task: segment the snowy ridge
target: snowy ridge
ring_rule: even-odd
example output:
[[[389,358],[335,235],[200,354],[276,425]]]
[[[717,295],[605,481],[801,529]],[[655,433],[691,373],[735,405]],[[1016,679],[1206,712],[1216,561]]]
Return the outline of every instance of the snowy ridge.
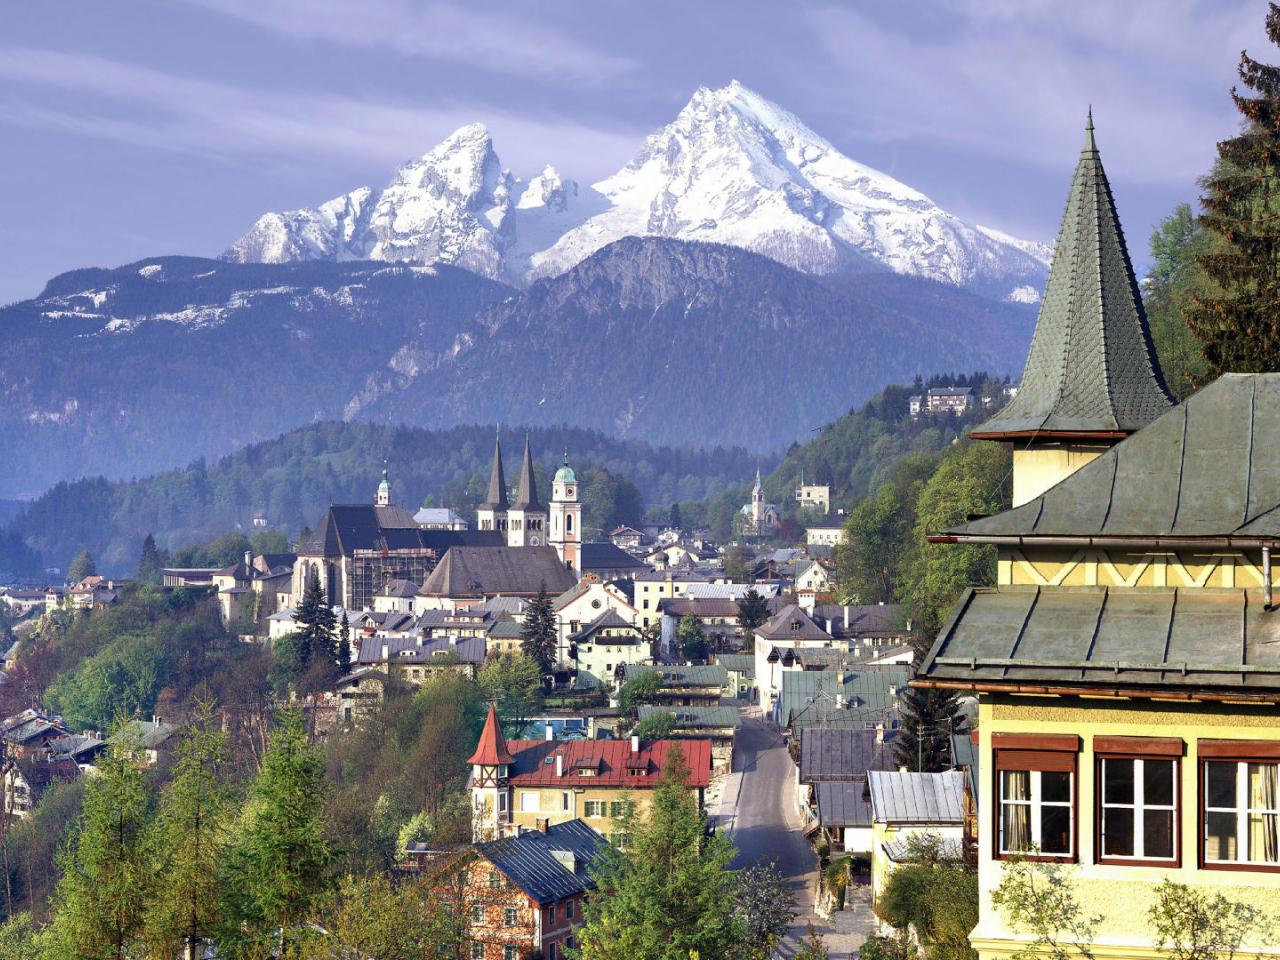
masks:
[[[1024,302],[1044,284],[1050,248],[960,220],[911,187],[847,157],[792,114],[734,81],[719,90],[699,89],[673,122],[647,137],[636,157],[616,174],[584,190],[550,166],[524,183],[501,167],[487,129],[478,123],[461,128],[424,156],[402,167],[383,191],[361,188],[312,209],[266,214],[223,257],[244,262],[364,259],[453,263],[493,278],[524,283],[566,271],[600,248],[629,235],[731,244],[760,253],[814,275],[883,268]]]

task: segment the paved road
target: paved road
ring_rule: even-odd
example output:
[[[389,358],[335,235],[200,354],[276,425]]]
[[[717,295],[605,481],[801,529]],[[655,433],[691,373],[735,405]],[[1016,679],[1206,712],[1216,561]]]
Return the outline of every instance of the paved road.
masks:
[[[851,956],[863,937],[835,935],[828,924],[812,914],[814,892],[817,880],[817,860],[812,848],[802,833],[802,819],[795,806],[795,768],[778,733],[755,716],[745,713],[735,741],[734,777],[737,800],[735,812],[729,831],[739,851],[735,866],[744,866],[760,859],[773,860],[789,882],[797,910],[796,924],[777,952],[782,959],[792,956],[800,939],[806,935],[810,922],[826,939],[833,958]]]

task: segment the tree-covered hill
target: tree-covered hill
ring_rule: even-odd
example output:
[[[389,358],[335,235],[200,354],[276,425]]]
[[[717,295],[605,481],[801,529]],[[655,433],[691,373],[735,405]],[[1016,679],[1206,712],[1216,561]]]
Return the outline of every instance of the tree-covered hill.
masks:
[[[330,502],[366,502],[372,499],[385,459],[391,479],[393,501],[413,509],[428,501],[449,506],[465,515],[483,497],[492,456],[494,432],[490,425],[437,430],[358,423],[325,422],[298,429],[210,462],[198,460],[186,468],[128,481],[109,481],[101,477],[59,483],[27,507],[4,532],[17,534],[49,564],[61,566],[80,549],[89,549],[103,572],[126,573],[135,569],[143,536],[152,531],[161,548],[170,549],[208,540],[231,529],[250,529],[253,513],[262,511],[269,526],[294,533],[315,523]],[[752,474],[758,459],[742,449],[654,447],[640,441],[615,439],[591,430],[545,426],[527,431],[535,455],[540,494],[550,494],[550,477],[566,451],[583,480],[588,509],[603,526],[616,510],[637,512],[638,506],[610,502],[625,497],[605,476],[634,483],[645,503],[704,498]],[[508,479],[515,483],[525,431],[506,427],[501,432]],[[11,560],[10,573],[30,573]],[[7,543],[0,531],[0,550]]]

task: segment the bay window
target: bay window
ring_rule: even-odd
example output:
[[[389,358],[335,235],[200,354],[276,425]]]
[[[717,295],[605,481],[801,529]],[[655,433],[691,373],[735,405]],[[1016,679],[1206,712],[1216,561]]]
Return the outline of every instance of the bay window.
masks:
[[[1067,860],[1075,858],[1076,772],[1080,739],[1073,735],[998,734],[993,734],[996,770],[995,841],[997,857],[1026,853],[1038,857]]]
[[[1201,827],[1203,861],[1206,867],[1218,866],[1239,868],[1280,869],[1280,744],[1231,741],[1200,741],[1203,817]]]

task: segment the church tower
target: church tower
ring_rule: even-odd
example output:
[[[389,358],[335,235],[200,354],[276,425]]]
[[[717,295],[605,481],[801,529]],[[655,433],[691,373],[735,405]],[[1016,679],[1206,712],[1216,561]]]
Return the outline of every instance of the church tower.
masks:
[[[549,542],[556,550],[562,562],[577,575],[580,575],[581,561],[581,516],[582,506],[579,501],[578,486],[575,473],[569,465],[566,451],[563,464],[554,476],[549,521]]]
[[[500,444],[500,440],[495,435],[495,445],[489,485],[486,500],[477,507],[477,529],[484,531],[497,531],[505,533],[507,529],[507,519],[508,503]]]
[[[764,496],[760,471],[758,466],[754,486],[752,492],[751,515],[755,534],[762,533],[765,508]]]
[[[1072,182],[1024,372],[1016,396],[970,436],[1013,444],[1013,505],[1029,502],[1168,410],[1173,404],[1160,372],[1142,302],[1111,193],[1096,145],[1090,110],[1082,150]]]
[[[507,537],[509,546],[544,546],[547,542],[547,511],[538,498],[529,441],[526,437],[522,467],[515,500],[507,511]]]
[[[380,507],[385,507],[390,506],[390,491],[386,463],[384,460],[384,467],[382,471],[382,478],[375,495],[374,505]]]
[[[477,841],[496,839],[501,835],[503,826],[510,821],[510,801],[507,783],[511,766],[514,762],[501,729],[494,706],[490,705],[485,724],[476,749],[467,762],[472,768],[471,786],[473,817],[473,839]]]

